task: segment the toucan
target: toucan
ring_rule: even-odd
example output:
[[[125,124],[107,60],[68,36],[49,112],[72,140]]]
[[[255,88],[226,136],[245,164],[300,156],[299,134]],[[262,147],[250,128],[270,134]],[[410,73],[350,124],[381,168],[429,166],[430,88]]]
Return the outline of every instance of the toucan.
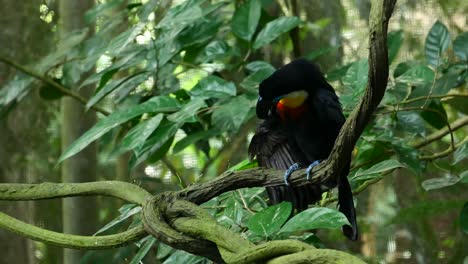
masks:
[[[276,169],[286,170],[284,178],[284,185],[265,188],[272,204],[289,201],[297,211],[302,211],[321,199],[322,193],[338,186],[338,203],[339,209],[347,218],[351,225],[343,225],[343,234],[351,240],[357,240],[358,232],[356,217],[351,188],[347,177],[349,170],[349,161],[340,175],[330,181],[318,184],[309,184],[301,186],[292,186],[288,183],[288,179],[292,172],[300,168],[307,168],[307,175],[308,179],[313,167],[328,158],[339,132],[345,121],[341,104],[333,88],[327,81],[317,65],[305,59],[296,59],[278,69],[270,76],[261,82],[259,86],[259,96],[256,106],[256,114],[258,118],[263,120],[258,126],[249,146],[249,159],[257,159],[259,166]]]

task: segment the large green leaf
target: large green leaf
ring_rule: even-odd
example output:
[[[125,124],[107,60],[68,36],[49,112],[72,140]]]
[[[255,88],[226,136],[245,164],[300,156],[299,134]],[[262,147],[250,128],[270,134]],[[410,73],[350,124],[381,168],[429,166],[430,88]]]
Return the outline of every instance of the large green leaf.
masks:
[[[353,180],[364,180],[372,178],[378,177],[380,173],[381,173],[392,170],[397,168],[406,167],[398,161],[396,160],[386,160],[372,166],[371,168],[363,170],[358,170],[356,174],[353,176]]]
[[[157,28],[180,27],[184,26],[189,25],[202,18],[203,16],[203,11],[200,4],[206,1],[204,0],[188,0],[190,1],[185,1],[181,4],[174,7],[169,10],[162,20],[158,23]]]
[[[179,104],[176,99],[166,96],[160,96],[158,97],[154,97],[145,103],[121,110],[117,111],[102,119],[95,125],[69,146],[67,148],[60,157],[58,163],[74,155],[82,150],[91,143],[115,127],[145,113],[168,112],[172,112],[179,109]]]
[[[459,59],[463,61],[468,61],[468,32],[467,32],[460,34],[455,40],[453,43],[453,46],[454,52]]]
[[[393,62],[397,55],[402,45],[403,41],[403,33],[402,29],[397,31],[392,31],[388,33],[387,43],[388,43],[388,55],[389,65]]]
[[[131,158],[128,165],[132,168],[151,157],[154,154],[165,147],[165,145],[175,134],[182,124],[178,123],[175,123],[168,121],[164,119],[160,125],[153,133],[144,143],[141,148],[137,150]]]
[[[128,88],[133,89],[147,79],[151,74],[147,72],[138,72],[125,78],[118,80],[112,81],[106,85],[104,85],[102,89],[98,90],[96,94],[87,101],[86,108],[88,109],[100,101],[106,96],[115,90],[122,88]]]
[[[96,232],[94,235],[96,235],[102,233],[119,224],[123,222],[130,217],[136,214],[141,212],[142,208],[141,206],[138,206],[134,204],[125,204],[119,209],[120,213],[121,214]]]
[[[465,159],[468,157],[468,142],[466,142],[460,146],[454,153],[454,159],[453,164],[456,164]]]
[[[118,155],[125,151],[132,149],[138,149],[154,131],[158,127],[162,120],[164,114],[158,114],[151,118],[140,123],[134,127],[127,133],[118,147],[113,153],[113,155]]]
[[[274,69],[264,68],[254,72],[246,77],[240,84],[243,88],[251,90],[257,90],[258,85],[264,80],[270,76],[274,71]]]
[[[245,67],[248,71],[253,72],[259,71],[262,70],[266,70],[275,71],[275,69],[270,63],[263,61],[255,61],[248,63]]]
[[[434,127],[438,129],[440,129],[447,125],[447,114],[441,102],[433,100],[432,100],[426,108],[429,109],[420,113],[421,117],[429,124]]]
[[[336,229],[340,228],[344,225],[349,225],[349,221],[347,219],[345,215],[338,211],[333,209],[322,207],[316,208],[311,208],[304,211],[298,214],[291,219],[281,228],[280,233],[294,232],[299,231],[322,228],[329,229]]]
[[[238,96],[223,104],[216,107],[212,115],[212,121],[213,125],[221,131],[237,131],[246,119],[247,118],[251,108],[253,107],[252,102],[244,96]]]
[[[345,87],[345,91],[340,100],[343,105],[344,109],[353,109],[360,99],[365,90],[367,82],[368,76],[368,64],[367,59],[362,59],[351,64],[351,65],[347,70],[346,75],[341,79]]]
[[[399,161],[407,166],[405,167],[409,169],[417,175],[421,173],[424,167],[424,163],[422,163],[419,159],[419,154],[417,150],[404,144],[405,143],[398,142],[393,144],[393,149],[394,149]]]
[[[435,178],[429,179],[422,182],[422,188],[426,190],[426,191],[443,188],[454,185],[455,184],[459,182],[459,177],[451,176],[443,176],[445,177]]]
[[[314,50],[306,55],[305,58],[312,61],[316,60],[319,57],[325,55],[333,51],[339,50],[340,46],[331,46],[333,47],[328,46],[326,47],[322,47]]]
[[[163,264],[173,264],[178,263],[191,264],[195,264],[206,263],[203,261],[207,260],[204,258],[199,256],[193,255],[187,252],[180,250],[178,250],[173,253],[166,259],[164,260]]]
[[[299,25],[301,21],[298,17],[280,17],[266,24],[266,25],[260,32],[254,41],[253,48],[256,49],[260,48],[274,40],[284,33],[289,31]]]
[[[231,48],[225,41],[221,40],[215,40],[207,45],[204,50],[201,56],[198,57],[198,61],[202,63],[208,62],[213,60],[222,59],[237,54],[235,49]]]
[[[435,67],[441,64],[441,56],[443,52],[447,49],[451,41],[450,34],[447,28],[444,24],[439,21],[436,21],[430,30],[426,38],[425,45],[425,52],[426,58],[429,64]]]
[[[466,235],[468,235],[468,202],[466,202],[463,207],[460,213],[460,227],[462,232]]]
[[[116,56],[122,52],[127,46],[131,44],[144,28],[147,25],[144,23],[139,23],[125,31],[119,34],[118,36],[111,40],[107,49],[111,54]]]
[[[183,106],[179,111],[172,114],[167,117],[168,120],[173,122],[176,123],[181,123],[196,120],[195,118],[199,109],[207,106],[205,102],[202,98],[193,98],[193,99]]]
[[[435,74],[433,70],[428,67],[424,65],[415,65],[405,72],[402,75],[398,76],[397,81],[406,83],[411,86],[415,85],[426,84],[432,84],[434,80],[435,76]]]
[[[234,34],[243,39],[247,41],[250,41],[257,27],[258,23],[260,19],[262,5],[260,0],[248,0],[243,4],[238,7],[237,8],[232,19],[232,30]]]
[[[215,37],[218,30],[221,25],[221,20],[217,17],[212,18],[206,18],[192,25],[188,26],[183,30],[177,34],[176,40],[182,47],[186,47],[194,45],[205,45]]]
[[[433,89],[432,94],[437,95],[445,95],[453,88],[457,86],[457,81],[460,75],[455,73],[447,73],[442,76],[438,79],[436,81]]]
[[[219,77],[213,75],[209,75],[203,79],[198,82],[193,89],[190,90],[190,94],[195,97],[208,98],[217,98],[219,99],[237,95],[236,94],[236,88],[233,82],[229,82]]]
[[[155,237],[151,236],[148,236],[143,239],[143,243],[141,244],[140,248],[137,253],[132,259],[129,264],[137,264],[142,263],[142,260],[147,254],[152,247],[157,241]]]
[[[292,206],[290,202],[284,202],[268,207],[257,213],[251,217],[248,223],[248,227],[250,231],[256,234],[261,236],[268,237],[273,234],[279,231],[281,227],[288,219],[291,214]]]
[[[221,133],[217,130],[215,129],[212,129],[208,130],[204,130],[189,134],[184,138],[178,141],[174,146],[171,153],[175,154],[179,152],[187,147],[192,144],[194,144],[199,141],[203,139],[207,139],[216,135],[218,135]]]

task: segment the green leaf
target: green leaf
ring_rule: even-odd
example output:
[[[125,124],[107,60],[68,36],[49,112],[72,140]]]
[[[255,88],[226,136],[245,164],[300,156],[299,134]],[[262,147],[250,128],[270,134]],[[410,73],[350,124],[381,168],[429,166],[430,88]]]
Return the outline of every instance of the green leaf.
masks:
[[[291,214],[292,206],[290,202],[282,202],[282,203],[270,206],[257,213],[251,217],[248,223],[248,227],[251,232],[261,236],[268,237],[273,234],[279,231],[281,227],[288,219]]]
[[[140,84],[146,80],[150,76],[149,72],[143,71],[145,72],[139,72],[131,75],[123,79],[112,81],[101,89],[97,91],[95,95],[89,99],[86,105],[87,111],[91,107],[96,104],[113,91],[119,89],[124,89],[130,87],[130,89],[133,89]],[[102,78],[101,81],[102,83]]]
[[[380,176],[378,174],[395,169],[395,168],[399,168],[406,167],[398,161],[396,160],[386,160],[372,166],[371,168],[363,170],[358,170],[356,174],[353,176],[352,180],[362,180],[369,179],[370,174],[371,175],[375,176],[370,178],[372,178]]]
[[[157,114],[157,115],[148,120],[141,122],[130,130],[123,139],[119,146],[113,153],[113,155],[117,155],[131,149],[135,149],[139,148],[154,131],[158,127],[161,122],[163,118],[163,114]]]
[[[211,130],[204,130],[193,133],[190,134],[185,137],[177,142],[174,146],[171,153],[175,154],[181,151],[190,145],[194,144],[199,141],[203,139],[207,139],[220,134],[219,130],[213,129],[209,129]]]
[[[445,74],[438,79],[436,80],[432,94],[437,95],[445,95],[453,88],[457,86],[457,81],[460,75],[459,74],[451,73],[447,73],[449,74]]]
[[[274,73],[275,69],[270,63],[263,61],[254,61],[249,63],[244,67],[247,69],[247,70],[253,73],[254,72],[264,70],[268,70]]]
[[[190,253],[180,250],[178,250],[173,253],[166,259],[164,260],[163,264],[177,264],[181,263],[186,264],[195,264],[204,263],[203,261],[207,260],[206,259],[202,257],[190,254]]]
[[[118,56],[129,44],[133,43],[134,40],[146,26],[146,23],[142,23],[140,22],[127,30],[121,33],[113,39],[110,42],[108,48],[107,46],[107,51],[112,55]]]
[[[256,38],[252,48],[258,49],[271,42],[277,38],[284,33],[285,33],[296,27],[300,24],[301,20],[296,17],[280,17],[266,24],[266,25],[260,32]]]
[[[397,55],[402,45],[403,41],[403,33],[402,29],[397,31],[392,31],[388,33],[388,36],[387,41],[389,52],[388,50],[388,55],[389,65],[393,62]]]
[[[218,106],[214,111],[212,115],[212,121],[213,125],[221,131],[237,131],[246,119],[248,116],[250,110],[253,106],[250,100],[249,100],[244,96],[238,96],[223,104]]]
[[[252,39],[253,34],[254,34],[261,16],[261,0],[248,0],[243,4],[236,8],[232,20],[232,25],[231,25],[233,33],[240,38],[249,41]]]
[[[181,125],[180,123],[174,123],[169,121],[163,120],[161,124],[145,142],[141,148],[137,150],[131,158],[128,165],[132,168],[151,157],[154,154],[164,147],[165,147],[165,143],[172,139],[175,134]]]
[[[167,112],[171,112],[179,109],[179,104],[176,99],[166,96],[161,96],[157,97],[154,97],[145,103],[121,110],[117,111],[102,119],[69,146],[67,148],[62,154],[59,159],[59,163],[68,158],[78,153],[91,143],[115,127],[145,113]]]
[[[120,215],[107,224],[96,232],[94,235],[96,235],[102,233],[119,224],[123,222],[130,217],[136,214],[141,212],[142,209],[143,208],[134,204],[125,204],[119,209],[120,213]]]
[[[398,121],[397,125],[398,129],[411,133],[420,135],[424,135],[426,132],[424,121],[418,113],[414,112],[398,112],[396,116]]]
[[[323,55],[325,55],[340,48],[340,46],[335,46],[331,47],[322,47],[314,50],[306,55],[305,58],[312,61],[316,60],[317,58]]]
[[[441,63],[441,56],[443,52],[447,49],[451,41],[450,34],[447,28],[444,24],[439,21],[436,21],[430,30],[426,38],[425,45],[425,52],[426,58],[429,64],[435,67],[439,66]]]
[[[466,115],[468,115],[468,105],[466,102],[466,98],[456,97],[452,97],[454,98],[451,98],[444,100],[444,104],[448,104],[455,109]]]
[[[460,174],[460,182],[463,183],[468,183],[468,170],[464,171],[464,172]]]
[[[344,225],[349,225],[349,221],[347,219],[345,215],[338,211],[333,209],[322,207],[317,207],[315,208],[310,208],[298,214],[291,219],[281,228],[280,233],[292,232],[308,230],[313,229],[323,228],[328,229],[336,229],[340,228]]]
[[[254,89],[256,90],[257,86],[264,80],[270,76],[274,71],[274,69],[264,68],[254,72],[246,77],[240,84],[241,87],[252,90]]]
[[[164,17],[158,24],[156,27],[159,28],[182,27],[183,26],[190,25],[203,17],[203,11],[200,5],[205,0],[190,0],[184,2],[181,4],[171,8]]]
[[[208,62],[213,60],[222,59],[229,56],[235,55],[236,53],[225,41],[221,40],[215,40],[207,45],[204,50],[202,55],[199,59],[199,61],[203,63]]]
[[[447,124],[447,114],[441,102],[433,100],[432,99],[430,103],[426,108],[430,110],[426,110],[420,113],[421,117],[429,124],[434,127],[438,129],[440,129],[446,126]]]
[[[132,259],[130,262],[130,264],[137,264],[142,263],[141,261],[147,254],[153,245],[157,242],[156,238],[152,237],[153,236],[149,236],[145,238],[144,237],[144,241],[137,253]]]
[[[108,1],[96,5],[91,9],[85,12],[85,20],[88,24],[96,20],[99,16],[109,15],[116,14],[113,12],[117,12],[124,0],[110,0],[112,1]]]
[[[40,97],[46,100],[54,100],[59,99],[65,95],[67,95],[61,91],[54,86],[48,84],[44,84],[44,85],[40,87],[39,93]]]
[[[466,142],[460,146],[454,153],[454,160],[452,164],[456,164],[460,162],[468,157],[468,142]]]
[[[207,106],[205,102],[202,98],[193,98],[193,99],[183,106],[179,111],[167,116],[167,119],[175,123],[181,123],[186,122],[191,120],[188,119],[194,119],[199,109]]]
[[[153,153],[152,153],[150,157],[146,158],[149,163],[153,163],[158,161],[162,159],[166,154],[169,150],[174,140],[175,136],[172,136],[157,150]]]
[[[451,186],[459,182],[460,178],[453,176],[444,176],[446,177],[435,178],[429,179],[422,182],[422,188],[427,191],[446,187]]]
[[[465,235],[468,234],[468,202],[465,202],[463,208],[460,213],[460,226],[461,230]]]
[[[346,75],[341,79],[346,89],[344,93],[340,98],[344,108],[347,109],[353,109],[356,104],[358,103],[364,92],[366,87],[368,76],[368,64],[367,59],[362,59],[351,64],[351,65],[347,70]]]
[[[394,149],[399,161],[407,166],[404,166],[409,169],[414,173],[418,175],[422,172],[424,164],[419,160],[419,153],[413,148],[405,145],[401,143],[393,143],[393,149]]]
[[[468,32],[464,32],[457,37],[453,43],[453,46],[454,52],[458,58],[463,61],[468,61]]]
[[[177,41],[183,48],[188,47],[194,45],[204,45],[213,39],[217,32],[221,24],[220,20],[216,18],[212,19],[206,19],[196,24],[189,26],[177,35]]]
[[[236,94],[236,88],[233,82],[229,82],[219,77],[213,75],[209,75],[201,80],[190,90],[190,94],[195,97],[198,97],[206,99],[211,98],[215,98],[220,99],[228,97],[235,96]]]
[[[424,65],[415,65],[408,70],[397,78],[396,80],[400,82],[406,83],[409,85],[432,84],[433,80],[434,82],[435,75],[434,71],[428,67]]]
[[[326,74],[326,79],[330,82],[336,81],[342,79],[346,74],[349,68],[350,66],[351,68],[352,63],[351,63],[344,65],[337,68],[331,71]]]
[[[109,80],[111,80],[114,75],[114,74],[118,72],[119,68],[113,68],[108,70],[101,76],[100,82],[96,91],[98,91],[104,87]]]
[[[229,168],[227,171],[230,171],[235,172],[252,168],[254,168],[258,167],[258,163],[256,160],[252,161],[248,160],[250,159],[246,159]]]

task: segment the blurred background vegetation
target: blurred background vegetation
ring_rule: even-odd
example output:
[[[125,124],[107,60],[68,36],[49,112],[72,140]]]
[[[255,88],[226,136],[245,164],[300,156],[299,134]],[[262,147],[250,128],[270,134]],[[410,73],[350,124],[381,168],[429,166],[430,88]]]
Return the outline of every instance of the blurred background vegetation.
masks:
[[[257,123],[254,111],[258,83],[280,66],[298,57],[305,57],[317,62],[339,94],[346,113],[350,112],[361,96],[367,81],[367,69],[369,0],[247,0],[243,1],[197,0],[136,1],[114,0],[28,0],[20,1],[0,0],[0,156],[0,181],[30,183],[51,182],[77,182],[99,180],[122,180],[140,185],[153,193],[180,189],[187,185],[215,177],[237,164],[236,169],[247,167],[247,147]],[[389,26],[390,77],[387,94],[354,150],[350,180],[356,193],[358,219],[362,235],[358,242],[347,242],[338,228],[295,234],[297,238],[317,246],[347,251],[372,263],[468,263],[468,170],[467,92],[468,69],[468,2],[461,0],[399,0]],[[0,202],[1,211],[47,229],[85,235],[112,232],[138,223],[139,208],[107,198],[67,198],[62,201],[20,202]],[[28,240],[0,229],[0,263],[178,263],[206,263],[204,259],[168,248],[151,237],[120,249],[90,252],[67,250]],[[286,237],[275,228],[265,233],[255,231],[255,222],[262,220],[251,216],[268,206],[262,187],[225,193],[203,205],[222,223],[256,242]],[[336,209],[336,192],[324,195],[321,205]]]

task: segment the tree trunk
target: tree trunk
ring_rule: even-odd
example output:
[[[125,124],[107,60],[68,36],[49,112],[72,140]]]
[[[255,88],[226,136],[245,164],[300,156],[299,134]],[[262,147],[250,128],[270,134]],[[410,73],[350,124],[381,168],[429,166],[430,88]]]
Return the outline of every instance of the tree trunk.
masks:
[[[78,197],[74,198],[68,198],[63,200],[63,233],[85,235],[92,235],[97,229],[97,206],[95,197]],[[62,144],[62,151],[66,148],[93,125],[96,120],[96,114],[90,110],[86,112],[82,104],[71,98],[64,98],[61,100],[62,122],[61,132]],[[96,180],[97,152],[96,145],[92,144],[78,154],[62,163],[61,171],[63,182],[87,182]],[[68,33],[85,27],[84,13],[93,5],[94,1],[90,0],[77,1],[73,0],[60,0],[60,14],[61,18],[60,33],[63,37]],[[79,263],[84,251],[65,249],[63,263],[70,264]],[[79,92],[83,97],[88,98],[93,91],[93,87],[82,87]],[[73,90],[73,84],[69,84]]]

